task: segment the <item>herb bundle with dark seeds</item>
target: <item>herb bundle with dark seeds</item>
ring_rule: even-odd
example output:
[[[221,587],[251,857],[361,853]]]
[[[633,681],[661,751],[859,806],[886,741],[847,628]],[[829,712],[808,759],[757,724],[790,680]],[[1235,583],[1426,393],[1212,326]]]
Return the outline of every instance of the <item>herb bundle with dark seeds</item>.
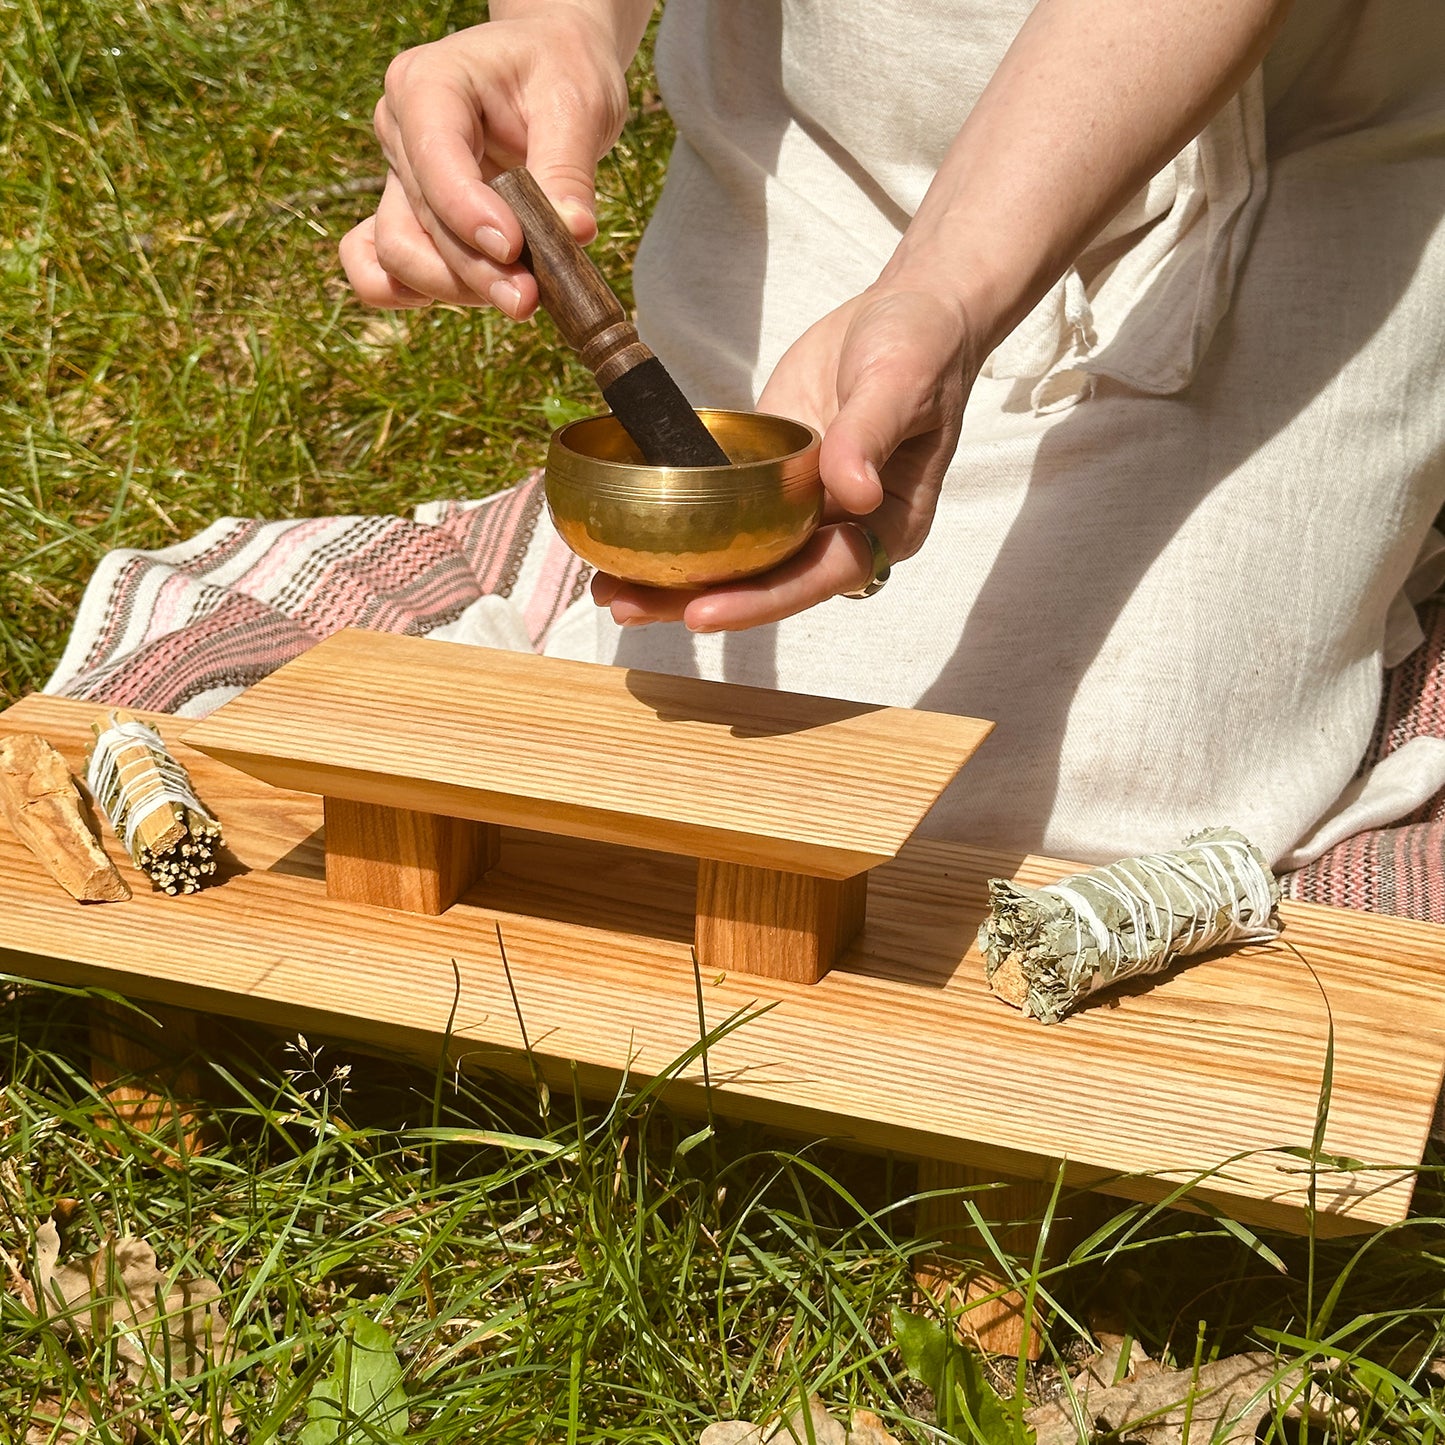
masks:
[[[154,728],[123,713],[114,713],[104,729],[94,724],[96,738],[88,761],[87,785],[137,868],[144,872],[160,891],[172,895],[196,893],[216,874],[216,853],[222,842],[220,823],[197,797],[189,776]]]

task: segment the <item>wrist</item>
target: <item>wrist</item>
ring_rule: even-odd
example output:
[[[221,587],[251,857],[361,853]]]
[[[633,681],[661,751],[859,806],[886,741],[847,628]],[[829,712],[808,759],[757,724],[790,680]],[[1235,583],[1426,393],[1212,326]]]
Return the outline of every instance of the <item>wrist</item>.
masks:
[[[932,305],[942,310],[961,338],[964,354],[977,365],[998,346],[1033,304],[1025,303],[1016,279],[999,272],[984,248],[972,245],[969,235],[910,226],[871,289],[880,293],[914,293],[928,297]]]
[[[622,70],[626,70],[635,56],[656,0],[492,0],[489,9],[490,19],[498,21],[542,18],[565,23],[569,18],[580,22],[600,33],[612,50]]]

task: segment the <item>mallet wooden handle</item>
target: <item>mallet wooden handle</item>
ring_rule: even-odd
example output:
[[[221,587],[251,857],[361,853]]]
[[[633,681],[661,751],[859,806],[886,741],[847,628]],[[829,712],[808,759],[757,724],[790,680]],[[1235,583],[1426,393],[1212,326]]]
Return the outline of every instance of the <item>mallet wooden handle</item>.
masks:
[[[522,263],[529,265],[538,283],[541,301],[568,342],[595,375],[606,401],[649,465],[687,467],[728,465],[729,459],[656,356],[639,338],[623,307],[589,257],[575,241],[531,175],[521,167],[497,176],[491,185],[512,207],[522,226],[527,248]]]
[[[642,341],[620,302],[594,263],[574,238],[534,178],[523,166],[499,174],[490,184],[512,209],[521,223],[528,253],[522,259],[537,280],[542,307],[550,314],[567,343],[575,349],[604,390],[625,373],[655,355]]]

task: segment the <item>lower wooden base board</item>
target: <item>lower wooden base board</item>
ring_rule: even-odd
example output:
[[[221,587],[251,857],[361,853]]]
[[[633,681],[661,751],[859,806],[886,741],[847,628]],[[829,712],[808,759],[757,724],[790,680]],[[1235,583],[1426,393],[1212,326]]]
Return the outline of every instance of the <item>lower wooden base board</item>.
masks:
[[[1051,1028],[1024,1018],[989,995],[974,941],[991,875],[1045,882],[1071,865],[919,840],[871,875],[866,925],[831,973],[814,985],[694,969],[691,946],[697,865],[690,860],[504,830],[501,865],[438,918],[329,900],[322,871],[320,798],[272,789],[183,747],[183,721],[153,717],[222,821],[229,851],[221,884],[186,898],[152,894],[108,839],[136,894],[128,903],[79,906],[62,893],[9,831],[0,827],[0,967],[20,976],[99,985],[135,996],[433,1057],[445,1046],[461,1066],[527,1068],[609,1090],[623,1077],[669,1076],[669,1093],[684,1110],[705,1104],[700,1061],[679,1065],[707,1031],[709,1105],[719,1114],[1026,1178],[1054,1176],[1130,1198],[1162,1199],[1188,1184],[1196,1201],[1256,1224],[1305,1229],[1312,1173],[1323,1232],[1364,1231],[1405,1217],[1445,1063],[1445,928],[1307,905],[1287,905],[1283,939],[1191,964],[1149,986],[1126,990]],[[0,715],[0,731],[40,731],[79,769],[96,707],[37,695]],[[1322,1160],[1302,1158],[1314,1132],[1331,1041],[1334,1061]],[[534,1058],[523,1059],[523,1021]]]

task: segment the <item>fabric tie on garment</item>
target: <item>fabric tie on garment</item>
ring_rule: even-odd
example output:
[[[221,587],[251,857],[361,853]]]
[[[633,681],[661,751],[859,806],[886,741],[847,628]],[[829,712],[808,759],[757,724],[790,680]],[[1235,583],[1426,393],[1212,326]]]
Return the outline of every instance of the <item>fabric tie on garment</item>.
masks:
[[[1235,281],[1267,189],[1262,75],[1257,70],[1203,131],[1121,211],[984,365],[985,376],[1030,382],[1030,403],[1038,414],[1061,410],[1089,396],[1096,377],[1105,376],[1141,393],[1168,395],[1186,388],[1234,294]],[[1132,236],[1121,257],[1106,266],[1099,259]],[[1101,267],[1090,288],[1082,279]]]

